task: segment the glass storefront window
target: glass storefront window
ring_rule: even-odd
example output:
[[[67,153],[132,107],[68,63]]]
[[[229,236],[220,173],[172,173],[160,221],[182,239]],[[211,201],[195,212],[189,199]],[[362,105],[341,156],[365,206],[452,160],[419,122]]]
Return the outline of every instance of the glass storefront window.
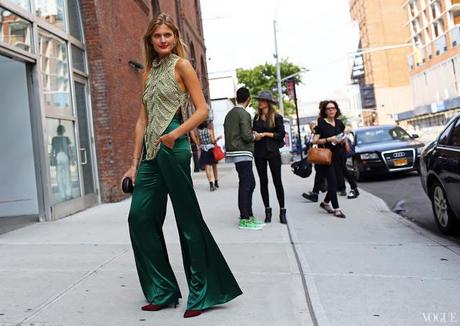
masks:
[[[73,67],[83,72],[87,72],[85,60],[85,54],[83,50],[73,45],[71,46],[72,56],[72,61]]]
[[[48,113],[54,113],[59,114],[72,115],[70,88],[70,82],[68,58],[66,42],[53,35],[42,30],[39,30],[39,52],[40,58],[39,63],[43,88],[45,108]]]
[[[65,28],[64,0],[35,0],[35,14],[39,17],[45,20],[49,23],[65,31]]]
[[[10,2],[28,11],[32,10],[31,9],[30,4],[31,6],[31,1],[29,0],[7,0]]]
[[[78,0],[68,0],[69,25],[69,31],[72,36],[79,40],[83,42],[83,37],[81,19],[80,11],[79,7]]]
[[[0,41],[4,42],[29,52],[33,52],[32,39],[32,24],[26,20],[5,9],[0,6]]]
[[[58,119],[46,118],[47,132],[47,140],[50,165],[51,192],[53,204],[80,197],[81,196],[79,176],[78,166],[76,141],[74,125],[73,121],[62,120]]]

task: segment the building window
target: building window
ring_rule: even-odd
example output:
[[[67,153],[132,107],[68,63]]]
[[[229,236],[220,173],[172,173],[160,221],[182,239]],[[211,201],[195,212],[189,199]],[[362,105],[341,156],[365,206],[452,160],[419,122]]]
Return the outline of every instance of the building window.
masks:
[[[195,0],[195,4],[196,18],[197,26],[201,36],[202,35],[203,35],[202,27],[201,22],[201,16],[200,9],[200,5],[198,0]]]
[[[65,31],[65,28],[64,0],[35,0],[35,14],[39,17],[45,20],[49,23]]]
[[[85,73],[87,72],[87,70],[85,58],[85,54],[83,50],[79,48],[74,45],[71,46],[72,58],[72,62],[73,68]]]
[[[68,0],[69,33],[74,37],[80,41],[83,42],[83,32],[79,6],[79,1],[77,0]]]
[[[31,1],[29,0],[10,0],[8,1],[28,11],[32,10],[31,9]]]
[[[196,55],[194,46],[192,42],[190,42],[190,47],[189,45],[190,51],[190,60],[192,64],[192,65],[196,71]]]
[[[32,39],[32,24],[26,20],[25,20],[0,6],[0,41],[11,45],[28,52],[33,52]]]
[[[39,53],[40,57],[39,62],[40,71],[41,75],[45,109],[48,113],[52,113],[62,115],[72,115],[70,90],[70,82],[68,58],[66,42],[51,34],[43,30],[39,30]]]
[[[160,6],[158,0],[152,0],[152,7],[153,13],[153,17],[156,17],[161,11]]]

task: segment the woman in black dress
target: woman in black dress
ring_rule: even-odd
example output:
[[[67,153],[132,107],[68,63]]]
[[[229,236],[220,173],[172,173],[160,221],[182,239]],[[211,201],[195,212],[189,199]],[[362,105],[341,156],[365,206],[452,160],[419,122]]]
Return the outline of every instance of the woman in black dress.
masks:
[[[320,205],[321,208],[339,218],[345,218],[345,214],[340,210],[337,195],[337,181],[336,170],[342,169],[342,162],[341,158],[345,151],[343,143],[345,139],[344,135],[345,127],[342,121],[337,118],[341,115],[338,105],[335,101],[330,100],[323,102],[320,111],[320,116],[318,120],[318,124],[315,129],[315,135],[313,141],[313,143],[330,149],[332,153],[332,161],[331,165],[322,165],[316,173],[321,173],[322,176],[327,178],[328,184],[328,191],[324,200]],[[329,205],[331,201],[332,207]]]
[[[258,100],[258,113],[255,117],[253,123],[253,130],[262,136],[258,141],[256,138],[254,155],[256,168],[260,179],[260,189],[265,208],[265,223],[271,222],[272,212],[269,201],[268,184],[267,164],[269,165],[280,209],[280,222],[286,225],[286,213],[284,191],[281,176],[281,157],[279,148],[284,146],[284,139],[285,133],[283,117],[275,112],[274,107],[275,102],[271,91],[262,91],[256,99]]]

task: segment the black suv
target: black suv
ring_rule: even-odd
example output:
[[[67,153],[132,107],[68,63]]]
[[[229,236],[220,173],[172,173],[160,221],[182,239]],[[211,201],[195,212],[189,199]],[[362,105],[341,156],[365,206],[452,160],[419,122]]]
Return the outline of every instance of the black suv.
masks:
[[[422,152],[420,168],[422,186],[432,202],[432,207],[436,223],[441,231],[446,234],[452,234],[459,230],[457,228],[460,218],[460,113],[450,121],[444,130],[437,139],[428,145]]]
[[[354,148],[352,156],[347,159],[347,168],[354,173],[357,180],[362,179],[367,176],[380,174],[385,174],[404,171],[413,171],[419,169],[419,157],[424,145],[415,139],[419,136],[408,134],[405,130],[398,126],[392,125],[383,125],[381,126],[376,126],[359,128],[354,131],[354,137],[353,142]]]

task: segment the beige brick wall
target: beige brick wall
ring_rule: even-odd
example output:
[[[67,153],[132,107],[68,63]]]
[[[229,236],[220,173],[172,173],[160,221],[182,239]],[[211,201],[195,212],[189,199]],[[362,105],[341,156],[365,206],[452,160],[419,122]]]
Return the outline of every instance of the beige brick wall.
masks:
[[[407,25],[407,18],[406,11],[402,8],[402,4],[401,0],[350,0],[350,7],[352,19],[359,21],[361,39],[363,48],[373,48],[404,43],[407,43],[410,39],[410,31]],[[380,87],[398,87],[410,84],[409,71],[407,65],[407,57],[411,52],[411,47],[397,49],[374,52],[365,55],[366,67],[366,83],[374,84]]]
[[[377,110],[379,114],[379,120],[390,122],[388,118],[392,114],[404,111],[412,108],[411,100],[388,99],[383,96],[402,96],[407,99],[411,99],[410,74],[406,59],[411,52],[411,47],[405,47],[396,49],[372,52],[364,55],[365,73],[365,84],[374,84],[376,92]],[[410,30],[407,24],[407,13],[402,6],[402,0],[350,0],[350,11],[352,19],[359,22],[362,49],[377,48],[410,42]]]

